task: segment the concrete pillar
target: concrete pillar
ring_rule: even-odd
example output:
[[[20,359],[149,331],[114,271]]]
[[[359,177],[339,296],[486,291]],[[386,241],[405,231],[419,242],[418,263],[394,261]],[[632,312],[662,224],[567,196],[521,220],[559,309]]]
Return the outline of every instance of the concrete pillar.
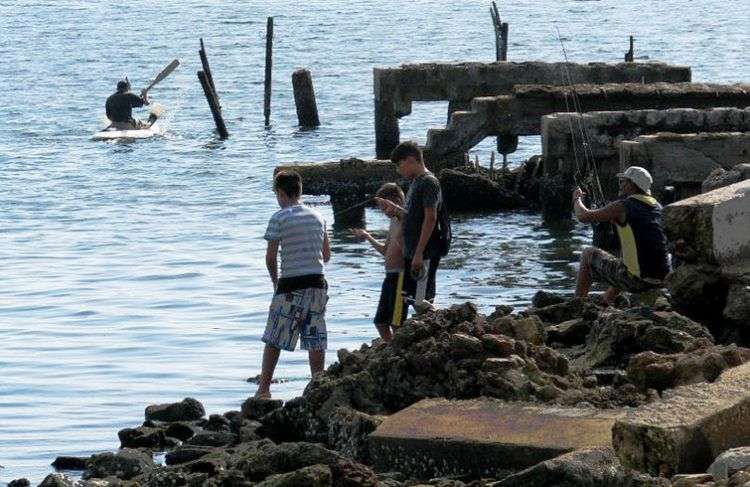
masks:
[[[379,159],[389,159],[392,151],[398,144],[400,140],[399,120],[395,112],[395,108],[393,100],[375,98],[375,129],[376,157]]]

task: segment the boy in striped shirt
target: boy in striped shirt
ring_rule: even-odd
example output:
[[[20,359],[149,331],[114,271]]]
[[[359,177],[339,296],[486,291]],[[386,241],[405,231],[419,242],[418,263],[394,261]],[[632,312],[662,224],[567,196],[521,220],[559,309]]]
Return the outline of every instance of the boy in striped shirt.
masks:
[[[255,397],[270,400],[270,385],[281,350],[293,351],[299,338],[301,342],[301,348],[308,351],[310,368],[313,375],[323,371],[327,344],[325,313],[327,301],[327,283],[324,276],[324,264],[330,260],[330,246],[324,221],[319,213],[299,202],[303,186],[300,175],[293,171],[281,171],[274,177],[274,191],[281,209],[271,217],[264,237],[267,241],[266,264],[275,292],[270,306],[267,324],[262,340],[265,344],[260,381]],[[279,279],[277,258],[281,254],[281,275]]]

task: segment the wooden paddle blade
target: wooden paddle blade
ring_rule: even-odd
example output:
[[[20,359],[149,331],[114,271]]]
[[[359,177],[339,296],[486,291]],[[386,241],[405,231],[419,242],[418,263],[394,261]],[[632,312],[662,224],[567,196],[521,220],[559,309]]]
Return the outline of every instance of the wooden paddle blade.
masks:
[[[175,59],[160,72],[155,78],[142,92],[147,92],[155,85],[163,80],[173,72],[179,65],[179,60]]]

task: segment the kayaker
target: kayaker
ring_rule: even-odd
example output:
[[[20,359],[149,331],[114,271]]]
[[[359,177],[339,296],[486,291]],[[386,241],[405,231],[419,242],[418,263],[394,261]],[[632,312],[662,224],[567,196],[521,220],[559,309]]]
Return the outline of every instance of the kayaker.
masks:
[[[132,108],[138,108],[149,104],[148,95],[145,91],[139,96],[130,92],[130,83],[126,80],[122,80],[117,83],[117,92],[108,97],[105,106],[106,114],[111,123],[112,128],[120,130],[135,129],[149,126],[150,125],[134,119],[132,116]]]

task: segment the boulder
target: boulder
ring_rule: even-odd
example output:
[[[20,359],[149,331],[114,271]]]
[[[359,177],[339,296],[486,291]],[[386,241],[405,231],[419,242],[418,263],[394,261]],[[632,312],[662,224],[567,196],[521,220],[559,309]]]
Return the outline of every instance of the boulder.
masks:
[[[146,420],[167,422],[190,421],[199,420],[205,416],[205,410],[202,404],[194,398],[185,398],[183,401],[175,403],[152,405],[148,406],[145,411],[145,416]]]
[[[87,458],[82,457],[68,456],[58,456],[55,460],[51,465],[57,470],[85,470]]]
[[[207,446],[182,445],[166,453],[165,462],[168,465],[177,465],[193,461],[216,451],[215,448]]]
[[[682,264],[673,271],[667,278],[667,282],[673,302],[677,309],[696,319],[714,318],[721,315],[725,308],[727,300],[728,283],[718,267],[706,264]]]
[[[371,468],[346,458],[340,458],[329,465],[332,475],[332,482],[334,487],[382,487],[375,472]]]
[[[626,467],[653,474],[668,475],[679,473],[702,473],[719,454],[731,448],[750,444],[750,364],[745,364],[725,370],[716,382],[695,384],[679,387],[664,394],[661,400],[631,410],[626,417],[617,421],[612,430],[613,445],[621,461]]]
[[[342,454],[359,462],[370,464],[368,437],[378,426],[382,422],[382,418],[366,414],[347,407],[340,407],[335,411],[328,424],[328,445]]]
[[[119,431],[118,436],[121,444],[121,448],[146,448],[157,449],[163,444],[165,436],[161,429],[145,427],[140,427],[136,428],[126,428]]]
[[[481,174],[472,174],[452,169],[443,169],[439,175],[443,198],[448,206],[452,211],[473,210],[488,210],[511,209],[520,206],[523,200],[517,193],[509,190],[497,182]],[[472,195],[468,199],[466,195]]]
[[[127,448],[114,453],[109,452],[93,455],[86,462],[86,469],[83,475],[83,479],[104,478],[112,476],[122,480],[129,480],[138,475],[144,474],[153,469],[155,465],[151,456],[141,451]]]
[[[750,326],[750,283],[750,278],[746,278],[732,283],[729,289],[726,300],[726,305],[723,311],[723,316],[734,324],[744,327]]]
[[[241,408],[242,416],[248,419],[256,420],[283,406],[283,401],[279,400],[266,399],[262,399],[251,397],[244,401]]]
[[[481,338],[481,342],[484,350],[500,358],[508,357],[515,352],[515,341],[507,337],[500,335],[484,334]]]
[[[188,440],[187,444],[195,446],[205,446],[214,447],[227,446],[232,444],[236,441],[236,437],[233,433],[226,431],[205,431],[197,434]]]
[[[548,292],[543,290],[538,290],[535,294],[532,299],[532,306],[535,308],[541,308],[546,307],[551,305],[560,304],[566,302],[566,299],[562,296],[558,294]]]
[[[494,332],[501,333],[510,337],[527,342],[531,344],[538,345],[545,343],[546,337],[545,327],[539,317],[535,315],[525,317],[515,317],[507,316],[496,320],[489,325]]]
[[[273,475],[256,485],[256,487],[328,487],[332,485],[331,469],[326,465],[322,465],[318,464],[302,468],[289,473]]]
[[[186,441],[196,434],[197,431],[200,431],[200,428],[194,424],[186,422],[175,422],[169,424],[164,430],[164,436],[175,438],[181,441]]]
[[[726,451],[719,455],[709,467],[707,473],[711,474],[715,480],[725,480],[742,470],[750,468],[750,447],[738,447]]]
[[[38,487],[76,487],[76,482],[72,479],[65,475],[58,473],[50,474],[45,477]]]
[[[547,327],[547,343],[551,344],[555,343],[567,346],[582,344],[585,340],[591,329],[592,323],[582,318],[577,318]]]
[[[321,464],[329,465],[343,458],[337,453],[327,449],[319,444],[299,442],[281,444],[263,443],[258,448],[243,455],[236,465],[248,480],[257,481],[264,479],[270,475],[289,472],[312,465]]]
[[[489,483],[493,487],[582,487],[670,487],[670,482],[666,479],[655,478],[635,472],[628,472],[623,468],[611,447],[600,447],[577,450],[542,462],[525,470],[509,476],[499,482]]]
[[[30,483],[28,479],[24,478],[19,478],[21,479],[15,479],[8,482],[7,487],[30,487]]]
[[[709,482],[713,482],[713,477],[709,474],[679,474],[671,477],[672,487],[695,487]]]

